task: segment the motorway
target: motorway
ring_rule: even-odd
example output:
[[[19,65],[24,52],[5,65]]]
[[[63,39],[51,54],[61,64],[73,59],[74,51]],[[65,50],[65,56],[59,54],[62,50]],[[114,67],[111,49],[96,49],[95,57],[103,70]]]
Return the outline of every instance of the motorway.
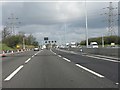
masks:
[[[79,55],[66,52],[59,50],[54,49],[50,50],[42,49],[44,50],[36,51],[26,51],[22,53],[17,53],[11,56],[3,57],[2,60],[2,87],[5,88],[118,88],[119,83],[118,80],[118,66],[119,62],[115,62],[102,60],[95,58],[88,57],[81,54]]]

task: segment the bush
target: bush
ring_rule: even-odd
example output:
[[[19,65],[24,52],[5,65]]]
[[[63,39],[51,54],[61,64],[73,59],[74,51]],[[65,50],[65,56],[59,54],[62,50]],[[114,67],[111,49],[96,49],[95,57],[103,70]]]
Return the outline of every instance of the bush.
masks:
[[[104,43],[108,45],[112,43],[114,43],[118,45],[120,45],[120,36],[105,36],[104,39]],[[98,43],[98,45],[102,45],[102,37],[99,37],[95,38],[90,38],[88,39],[89,43],[88,41],[89,45],[91,41],[92,42],[94,42],[94,41]],[[86,40],[82,41],[81,40],[80,45],[86,45]]]

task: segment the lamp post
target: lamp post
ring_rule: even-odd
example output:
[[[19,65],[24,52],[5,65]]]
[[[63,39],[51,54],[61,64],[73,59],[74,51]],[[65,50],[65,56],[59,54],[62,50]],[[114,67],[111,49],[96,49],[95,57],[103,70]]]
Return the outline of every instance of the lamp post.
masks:
[[[25,37],[23,37],[23,48],[25,51]]]
[[[104,47],[104,36],[102,34],[102,47]]]
[[[85,1],[85,13],[86,25],[85,24],[86,28],[86,46],[88,49],[88,22],[87,13],[87,9],[86,0]]]

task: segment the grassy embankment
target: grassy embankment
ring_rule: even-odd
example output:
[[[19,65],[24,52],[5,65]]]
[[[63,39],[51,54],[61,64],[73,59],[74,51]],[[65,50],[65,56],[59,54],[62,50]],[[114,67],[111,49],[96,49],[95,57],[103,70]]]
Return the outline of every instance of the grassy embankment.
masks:
[[[5,44],[1,44],[0,42],[0,50],[14,50],[14,49],[9,47]]]
[[[16,50],[17,48],[16,47],[14,48],[9,47],[5,44],[1,44],[0,42],[0,50]],[[34,46],[32,45],[26,45],[25,47],[28,49],[34,48]],[[22,45],[18,45],[21,47],[17,49],[22,49]]]

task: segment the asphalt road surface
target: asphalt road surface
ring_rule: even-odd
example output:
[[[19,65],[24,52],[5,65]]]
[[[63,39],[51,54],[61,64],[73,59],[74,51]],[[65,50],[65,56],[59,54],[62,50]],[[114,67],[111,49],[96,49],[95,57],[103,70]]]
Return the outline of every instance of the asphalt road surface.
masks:
[[[83,66],[93,70],[96,72],[97,72],[103,75],[108,78],[114,82],[118,83],[118,75],[120,75],[119,71],[118,73],[118,69],[120,62],[120,61],[112,59],[108,59],[108,57],[106,58],[102,58],[90,55],[85,55],[81,53],[77,54],[75,53],[71,53],[67,52],[67,54],[65,51],[61,50],[53,50],[54,52],[70,60],[75,63],[77,63]]]
[[[28,51],[10,56],[2,58],[2,87],[5,88],[118,88],[118,84],[119,84],[117,80],[118,78],[117,73],[118,75],[117,65],[118,63],[95,59],[86,57],[81,55],[77,55],[63,52],[58,50],[49,50],[43,49],[45,50],[35,51]]]

